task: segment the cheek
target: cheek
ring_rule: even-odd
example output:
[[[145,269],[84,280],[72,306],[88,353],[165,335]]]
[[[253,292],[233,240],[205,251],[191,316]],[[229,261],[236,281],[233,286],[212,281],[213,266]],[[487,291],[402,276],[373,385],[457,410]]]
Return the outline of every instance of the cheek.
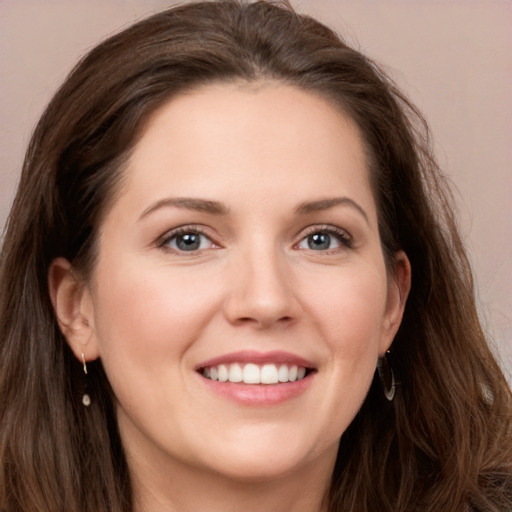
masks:
[[[386,272],[375,272],[375,266],[363,266],[355,271],[341,272],[321,287],[325,292],[316,294],[314,303],[310,303],[311,318],[315,319],[316,327],[325,343],[324,354],[329,363],[325,373],[328,377],[323,384],[326,411],[325,415],[331,418],[333,431],[337,435],[345,430],[363,403],[374,376],[379,348],[379,343],[383,335],[383,324],[385,317],[387,290]]]
[[[205,281],[200,275],[169,268],[155,268],[133,265],[123,267],[119,265],[114,270],[110,265],[98,270],[95,300],[95,328],[101,356],[103,360],[113,357],[121,357],[139,368],[146,363],[154,372],[154,364],[162,364],[164,353],[167,364],[172,356],[182,353],[187,349],[217,309],[219,288],[213,280]]]
[[[373,265],[364,265],[359,268],[344,269],[337,273],[331,273],[325,281],[317,281],[317,293],[310,295],[309,307],[311,312],[311,317],[316,319],[318,327],[322,331],[324,339],[328,341],[330,349],[345,359],[353,358],[366,353],[368,349],[375,349],[382,332],[385,316],[387,292],[386,272],[378,272],[378,268]]]

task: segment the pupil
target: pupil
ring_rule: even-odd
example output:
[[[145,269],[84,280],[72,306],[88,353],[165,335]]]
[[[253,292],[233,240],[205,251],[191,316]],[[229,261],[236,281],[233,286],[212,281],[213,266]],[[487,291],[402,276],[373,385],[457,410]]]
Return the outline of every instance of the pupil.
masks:
[[[308,245],[310,249],[317,250],[328,249],[330,245],[330,235],[323,233],[315,233],[317,234],[310,235],[308,239]]]
[[[179,249],[187,251],[196,250],[199,248],[200,243],[200,239],[199,235],[195,234],[185,234],[178,237],[176,242]]]

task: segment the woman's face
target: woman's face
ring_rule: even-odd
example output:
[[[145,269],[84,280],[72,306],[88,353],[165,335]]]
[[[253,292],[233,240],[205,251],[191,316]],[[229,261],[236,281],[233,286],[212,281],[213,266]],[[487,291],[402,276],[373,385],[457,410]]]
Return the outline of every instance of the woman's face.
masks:
[[[263,83],[206,86],[172,99],[152,117],[129,162],[121,192],[112,203],[101,228],[97,265],[79,305],[91,335],[87,345],[73,348],[90,359],[100,356],[116,396],[120,430],[130,461],[137,466],[168,470],[187,467],[243,480],[272,478],[304,467],[332,468],[340,438],[365,399],[378,359],[387,349],[399,325],[408,286],[408,266],[404,255],[398,257],[395,272],[387,273],[378,233],[377,214],[361,139],[353,123],[322,98],[286,85]]]

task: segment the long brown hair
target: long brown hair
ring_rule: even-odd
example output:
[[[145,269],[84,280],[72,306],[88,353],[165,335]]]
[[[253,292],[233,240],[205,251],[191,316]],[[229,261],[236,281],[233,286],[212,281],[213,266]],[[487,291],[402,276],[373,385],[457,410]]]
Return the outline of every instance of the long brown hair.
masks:
[[[366,145],[377,206],[382,246],[388,262],[399,248],[405,251],[412,265],[412,287],[402,324],[392,347],[392,365],[399,384],[393,404],[385,401],[377,377],[359,413],[342,437],[328,500],[330,511],[374,512],[449,511],[502,511],[512,506],[512,434],[511,391],[488,348],[476,312],[471,274],[455,221],[449,187],[431,155],[426,124],[416,110],[372,61],[346,45],[341,38],[313,19],[296,14],[289,5],[262,1],[249,4],[229,0],[188,4],[152,16],[102,43],[80,62],[56,94],[38,124],[26,155],[20,184],[5,234],[0,263],[0,507],[3,511],[65,512],[132,511],[130,476],[117,429],[112,392],[100,361],[91,364],[87,384],[94,403],[87,409],[80,404],[84,383],[79,366],[58,328],[48,295],[47,272],[54,257],[65,256],[84,277],[93,269],[97,231],[123,177],[123,168],[149,116],[175,93],[210,82],[268,79],[287,83],[318,94],[333,102],[358,124]]]

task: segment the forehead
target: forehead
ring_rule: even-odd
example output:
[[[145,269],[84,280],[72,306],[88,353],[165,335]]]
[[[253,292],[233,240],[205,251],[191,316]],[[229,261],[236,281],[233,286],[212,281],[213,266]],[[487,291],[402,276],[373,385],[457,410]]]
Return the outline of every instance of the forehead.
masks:
[[[357,126],[332,103],[320,96],[293,86],[270,82],[252,83],[223,83],[206,85],[172,98],[151,116],[129,160],[123,183],[124,192],[134,195],[130,200],[136,205],[134,191],[138,199],[158,193],[176,196],[195,196],[233,199],[229,192],[265,187],[269,192],[273,190],[287,191],[287,196],[293,197],[295,188],[299,194],[308,191],[319,196],[331,196],[333,188],[350,188],[350,184],[370,190],[367,159]]]

